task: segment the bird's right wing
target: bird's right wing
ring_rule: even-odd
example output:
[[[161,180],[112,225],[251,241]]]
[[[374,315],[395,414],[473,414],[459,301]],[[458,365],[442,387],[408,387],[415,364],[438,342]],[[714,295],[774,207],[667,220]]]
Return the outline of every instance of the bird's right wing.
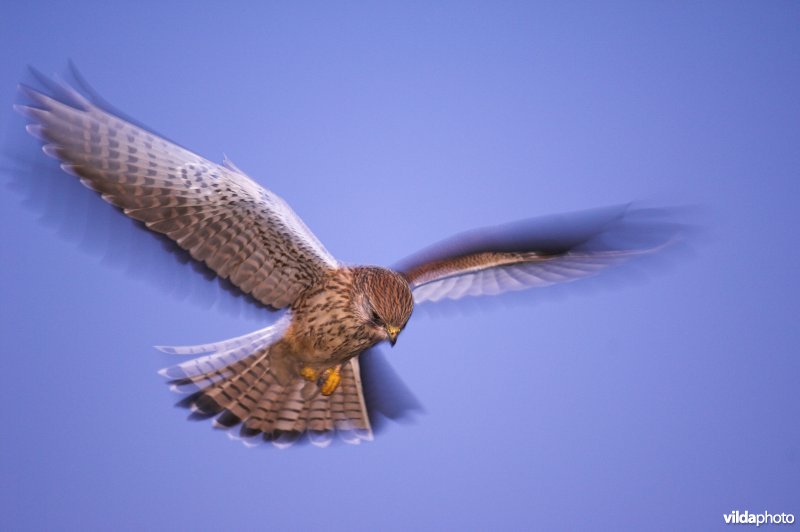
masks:
[[[27,127],[29,132],[43,141],[45,153],[60,160],[64,170],[80,178],[83,184],[99,192],[103,198],[152,230],[167,235],[197,260],[205,262],[212,270],[261,302],[275,308],[285,307],[327,270],[338,267],[338,263],[287,204],[275,194],[259,185],[231,164],[221,166],[103,110],[67,86],[60,87],[70,103],[64,103],[23,85],[22,91],[34,104],[16,106],[17,110],[33,121]]]
[[[660,217],[669,212],[652,209],[633,209],[628,206],[619,206],[525,221],[463,233],[434,245],[407,259],[398,268],[409,282],[416,303],[469,296],[491,295],[566,282],[593,275],[604,269],[633,257],[659,249],[674,239],[679,227]]]

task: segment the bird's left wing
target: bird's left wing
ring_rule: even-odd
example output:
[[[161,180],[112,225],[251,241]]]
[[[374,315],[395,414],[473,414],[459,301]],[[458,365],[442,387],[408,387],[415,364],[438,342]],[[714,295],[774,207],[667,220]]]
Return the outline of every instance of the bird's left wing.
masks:
[[[64,170],[79,177],[85,185],[99,192],[105,200],[122,209],[125,214],[144,223],[149,229],[167,235],[196,259],[205,262],[212,270],[261,302],[275,308],[285,307],[327,270],[338,267],[337,262],[283,199],[259,185],[231,164],[218,165],[102,109],[65,84],[57,88],[68,104],[23,85],[22,91],[34,104],[15,107],[32,121],[27,130],[44,141],[44,152],[61,161]]]
[[[664,220],[665,210],[633,209],[628,206],[620,206],[530,220],[467,232],[436,244],[405,260],[398,268],[409,282],[416,303],[469,296],[490,295],[566,282],[593,275],[608,267],[622,262],[634,256],[660,249],[674,238],[678,226]]]

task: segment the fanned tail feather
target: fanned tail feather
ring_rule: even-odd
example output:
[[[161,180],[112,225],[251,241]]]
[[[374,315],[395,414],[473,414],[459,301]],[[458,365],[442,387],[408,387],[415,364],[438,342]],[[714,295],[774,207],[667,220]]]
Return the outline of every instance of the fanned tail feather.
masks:
[[[281,384],[270,370],[270,356],[272,347],[287,328],[290,318],[288,314],[276,324],[243,336],[220,342],[193,346],[171,347],[161,346],[157,348],[164,352],[182,355],[202,355],[195,359],[161,370],[160,374],[168,378],[173,391],[189,395],[178,404],[191,409],[194,417],[215,417],[214,426],[232,431],[228,435],[243,440],[245,444],[252,445],[267,441],[280,448],[289,447],[305,434],[313,445],[325,447],[330,444],[336,432],[345,443],[356,443],[373,438],[363,398],[357,358],[343,365],[341,385],[331,396],[304,393],[304,387],[313,385],[299,377],[288,384]]]

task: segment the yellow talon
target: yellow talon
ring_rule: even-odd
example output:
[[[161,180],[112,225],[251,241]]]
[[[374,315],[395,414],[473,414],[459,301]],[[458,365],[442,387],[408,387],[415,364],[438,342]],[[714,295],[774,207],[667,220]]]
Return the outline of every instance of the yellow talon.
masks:
[[[324,396],[329,396],[335,392],[341,380],[341,365],[338,365],[333,368],[330,368],[324,371],[319,378],[320,391]]]
[[[316,380],[318,376],[318,372],[310,367],[306,366],[300,370],[300,375],[307,380],[312,382]]]

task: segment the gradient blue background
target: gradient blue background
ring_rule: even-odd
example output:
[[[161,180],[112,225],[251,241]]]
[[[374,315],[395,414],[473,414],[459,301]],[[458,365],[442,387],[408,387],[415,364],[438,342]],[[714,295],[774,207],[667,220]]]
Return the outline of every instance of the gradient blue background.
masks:
[[[800,4],[793,1],[718,2],[418,2],[175,3],[7,2],[0,10],[0,120],[4,155],[0,185],[2,373],[0,459],[0,530],[247,530],[666,529],[714,529],[732,509],[800,513],[800,311],[798,286],[800,205]],[[533,216],[636,200],[701,207],[693,250],[628,282],[586,284],[585,290],[540,292],[461,312],[418,311],[389,358],[428,411],[413,424],[392,426],[369,445],[249,450],[202,423],[188,423],[155,371],[173,361],[150,347],[155,344],[189,344],[240,336],[275,319],[210,283],[65,175],[57,176],[10,109],[28,63],[49,74],[64,71],[68,57],[112,105],[214,161],[224,154],[288,201],[336,256],[347,262],[390,264],[422,246],[465,229]]]

